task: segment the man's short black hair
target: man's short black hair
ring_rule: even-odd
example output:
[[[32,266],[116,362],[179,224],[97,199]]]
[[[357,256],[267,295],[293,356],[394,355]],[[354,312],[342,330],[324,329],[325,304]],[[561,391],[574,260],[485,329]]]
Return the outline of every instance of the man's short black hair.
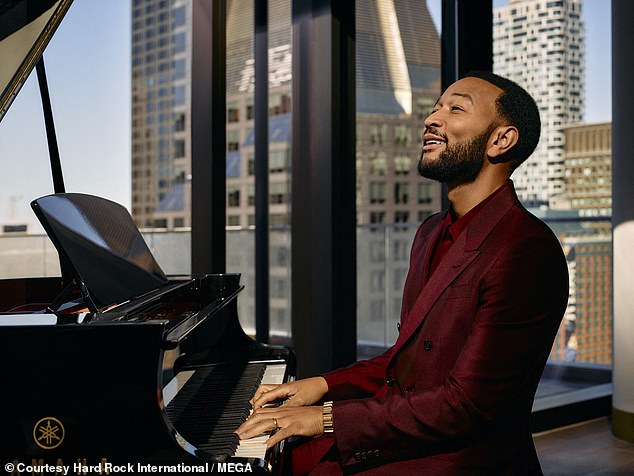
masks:
[[[528,92],[516,83],[508,79],[487,71],[471,71],[464,77],[475,77],[486,81],[503,90],[496,100],[496,109],[499,116],[518,129],[519,137],[517,144],[507,153],[507,158],[515,169],[533,153],[539,141],[541,125],[539,110],[534,100]]]

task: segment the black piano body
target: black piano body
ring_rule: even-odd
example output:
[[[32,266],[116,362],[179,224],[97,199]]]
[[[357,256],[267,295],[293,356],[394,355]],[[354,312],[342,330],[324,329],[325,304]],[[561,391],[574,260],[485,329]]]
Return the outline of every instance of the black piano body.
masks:
[[[249,414],[248,402],[268,368],[277,368],[282,382],[294,378],[294,358],[290,349],[256,343],[244,333],[238,321],[237,300],[241,287],[238,274],[208,275],[170,279],[164,276],[124,207],[102,198],[79,194],[54,194],[34,201],[32,205],[72,278],[30,278],[0,281],[0,374],[4,389],[0,394],[0,452],[3,461],[84,462],[89,465],[141,463],[174,464],[233,463],[249,466],[250,470],[267,472],[275,468],[281,452],[279,447],[257,457],[236,456],[235,449],[239,441],[233,431]]]
[[[108,313],[59,315],[43,313],[3,313],[0,317],[0,374],[4,383],[0,398],[0,453],[3,461],[43,461],[52,464],[58,461],[98,463],[105,460],[114,463],[141,462],[188,463],[222,461],[249,463],[252,467],[266,469],[280,455],[271,453],[266,460],[233,458],[227,450],[219,453],[203,450],[187,439],[187,429],[178,429],[170,418],[165,404],[164,389],[180,373],[226,366],[235,377],[245,371],[252,361],[287,364],[286,378],[293,376],[292,354],[286,349],[258,345],[242,332],[237,320],[236,293],[240,289],[237,275],[212,275],[183,281],[175,290],[159,295],[148,304],[129,314],[118,311],[114,319]],[[49,290],[62,288],[58,278],[38,279],[0,281],[3,310],[10,303],[7,297],[24,296],[27,302],[41,302]],[[170,320],[150,318],[151,314],[171,313],[177,308],[187,314],[204,313],[198,326],[178,344],[168,338],[173,331]],[[211,403],[229,406],[232,387],[226,388]],[[134,320],[137,313],[145,314],[145,320]],[[202,411],[201,418],[218,418]],[[191,405],[205,405],[203,401],[192,401]],[[237,382],[230,379],[229,386]]]
[[[156,262],[126,209],[110,201],[88,195],[65,193],[41,54],[73,0],[13,0],[0,3],[0,121],[37,62],[55,193],[36,200],[31,204],[60,256],[61,278],[0,279],[0,462],[5,464],[82,465],[145,463],[223,463],[248,464],[252,472],[270,472],[281,452],[280,446],[264,453],[261,444],[255,445],[257,456],[243,450],[232,451],[238,440],[232,432],[248,412],[248,399],[262,378],[267,382],[273,368],[277,382],[295,378],[294,356],[288,348],[257,344],[242,331],[236,310],[241,278],[236,274],[167,277]]]

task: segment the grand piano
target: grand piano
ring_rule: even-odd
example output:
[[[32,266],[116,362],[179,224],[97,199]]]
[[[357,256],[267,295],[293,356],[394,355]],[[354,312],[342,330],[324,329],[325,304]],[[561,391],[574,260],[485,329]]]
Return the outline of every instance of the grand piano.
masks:
[[[33,200],[31,207],[59,253],[62,276],[0,280],[0,461],[19,474],[17,465],[70,465],[77,463],[89,468],[101,464],[167,464],[212,465],[267,474],[278,472],[283,450],[281,445],[266,451],[266,435],[241,443],[233,432],[250,414],[249,400],[260,383],[280,383],[295,378],[294,354],[287,348],[256,343],[240,328],[236,302],[242,288],[238,274],[167,277],[151,253],[126,208],[103,198],[60,190],[56,184],[56,193]],[[0,5],[0,48],[4,64],[0,66],[0,120],[40,56],[71,2],[66,0],[1,0]],[[37,64],[41,87],[45,89],[43,63]],[[52,154],[52,172],[59,169]]]

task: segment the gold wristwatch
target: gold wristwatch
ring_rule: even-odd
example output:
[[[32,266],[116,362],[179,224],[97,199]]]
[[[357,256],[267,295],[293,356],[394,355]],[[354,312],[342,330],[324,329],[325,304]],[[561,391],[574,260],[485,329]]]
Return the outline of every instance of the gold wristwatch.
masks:
[[[323,403],[322,410],[322,419],[323,423],[324,433],[334,433],[333,414],[333,401],[327,401]]]

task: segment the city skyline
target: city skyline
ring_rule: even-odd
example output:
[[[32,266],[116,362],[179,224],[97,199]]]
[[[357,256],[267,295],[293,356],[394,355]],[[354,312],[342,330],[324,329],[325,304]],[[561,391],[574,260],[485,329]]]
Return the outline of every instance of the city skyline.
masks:
[[[551,208],[554,200],[565,194],[564,165],[565,127],[569,124],[583,123],[585,93],[585,30],[581,14],[581,0],[518,0],[508,5],[494,9],[493,48],[493,71],[516,82],[525,88],[534,98],[540,111],[541,121],[541,135],[539,143],[531,158],[520,166],[513,174],[516,191],[521,201],[529,207]]]
[[[67,190],[96,194],[112,199],[130,208],[130,48],[130,2],[126,0],[106,3],[74,3],[45,53],[45,57]],[[0,192],[0,223],[25,222],[33,225],[36,221],[27,204],[34,198],[52,192],[45,133],[36,82],[33,74],[0,125],[0,149],[3,159],[4,180]],[[586,25],[587,52],[585,118],[588,123],[610,121],[611,97],[603,93],[610,90],[610,64],[609,23],[609,9],[604,1],[584,0],[583,12]],[[438,25],[439,1],[427,2],[434,20]],[[100,28],[94,29],[94,19],[99,18]]]

